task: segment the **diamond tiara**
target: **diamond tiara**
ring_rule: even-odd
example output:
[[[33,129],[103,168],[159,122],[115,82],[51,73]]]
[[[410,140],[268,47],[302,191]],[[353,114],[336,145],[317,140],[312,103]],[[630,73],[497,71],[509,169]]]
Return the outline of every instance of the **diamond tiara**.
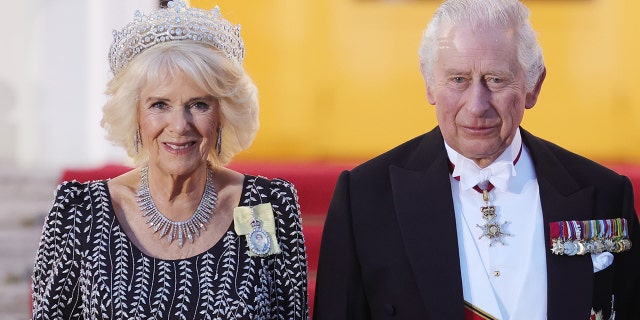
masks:
[[[192,40],[207,43],[217,48],[236,64],[241,65],[244,58],[244,44],[240,34],[240,25],[233,26],[230,22],[221,16],[220,10],[217,6],[209,11],[188,6],[184,0],[169,1],[167,8],[163,8],[149,14],[145,15],[136,10],[133,21],[128,24],[120,31],[113,30],[114,39],[109,52],[110,67],[114,75],[118,74],[132,59],[145,50],[159,43],[177,40]]]

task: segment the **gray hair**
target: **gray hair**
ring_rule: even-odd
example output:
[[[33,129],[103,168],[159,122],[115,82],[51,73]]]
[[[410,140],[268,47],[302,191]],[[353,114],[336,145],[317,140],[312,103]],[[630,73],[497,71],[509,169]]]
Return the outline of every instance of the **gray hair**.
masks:
[[[447,0],[439,6],[423,34],[422,40],[419,50],[419,54],[423,75],[428,81],[432,81],[434,76],[434,68],[437,62],[438,52],[438,39],[441,35],[442,30],[448,26],[460,24],[470,25],[474,27],[514,27],[518,35],[517,51],[519,61],[525,71],[526,87],[528,92],[533,91],[538,80],[544,70],[544,64],[541,47],[536,38],[536,34],[529,21],[529,9],[518,0]]]
[[[182,71],[197,84],[200,88],[216,98],[219,104],[219,117],[222,139],[220,155],[215,147],[215,139],[213,139],[208,159],[212,164],[223,166],[229,163],[236,154],[250,146],[259,127],[259,109],[256,86],[241,66],[231,61],[215,47],[201,42],[185,40],[158,44],[144,51],[135,58],[108,83],[106,93],[109,98],[103,108],[102,126],[107,132],[107,139],[125,148],[128,154],[138,165],[148,161],[149,154],[145,147],[135,152],[134,142],[138,128],[138,114],[137,109],[141,92],[147,84],[154,80],[170,77]]]

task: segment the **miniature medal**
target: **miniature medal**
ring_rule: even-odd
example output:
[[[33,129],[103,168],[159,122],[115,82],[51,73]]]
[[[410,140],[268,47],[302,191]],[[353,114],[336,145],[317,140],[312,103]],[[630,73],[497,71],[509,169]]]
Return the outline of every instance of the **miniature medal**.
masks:
[[[628,230],[626,218],[616,218],[614,219],[609,219],[578,221],[558,221],[550,223],[551,249],[552,253],[558,255],[565,255],[572,256],[576,255],[597,254],[605,252],[618,253],[626,251],[631,248],[631,240],[628,239]]]
[[[251,225],[253,229],[250,233],[248,237],[248,244],[251,251],[258,256],[263,256],[268,254],[270,250],[271,246],[271,237],[267,231],[262,228],[262,223],[255,214],[251,206],[251,211],[253,218]]]
[[[578,251],[578,248],[574,241],[568,241],[564,243],[564,254],[570,256],[576,255]]]
[[[552,245],[551,251],[555,254],[558,255],[560,255],[564,254],[564,242],[562,239],[558,238],[554,239],[553,238]]]

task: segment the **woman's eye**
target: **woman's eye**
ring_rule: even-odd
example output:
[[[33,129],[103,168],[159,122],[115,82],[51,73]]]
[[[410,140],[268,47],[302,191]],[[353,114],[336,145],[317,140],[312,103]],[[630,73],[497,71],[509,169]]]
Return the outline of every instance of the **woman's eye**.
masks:
[[[202,102],[197,102],[190,105],[190,109],[193,109],[201,112],[209,110],[210,108],[209,104]]]
[[[156,102],[152,104],[151,104],[149,108],[152,109],[158,109],[163,110],[161,109],[166,109],[167,107],[166,103],[162,102]]]

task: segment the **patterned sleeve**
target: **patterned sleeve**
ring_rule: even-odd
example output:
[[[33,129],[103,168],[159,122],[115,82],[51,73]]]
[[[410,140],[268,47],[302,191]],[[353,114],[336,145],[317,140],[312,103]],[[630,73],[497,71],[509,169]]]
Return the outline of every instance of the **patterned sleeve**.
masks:
[[[278,287],[277,301],[272,301],[272,312],[277,315],[277,319],[309,319],[307,283],[307,263],[306,250],[302,231],[301,214],[296,190],[292,184],[282,179],[272,179],[270,185],[270,201],[273,208],[277,227],[277,237],[282,253],[274,256],[275,268],[275,277],[274,282]]]
[[[36,257],[32,279],[33,319],[74,319],[79,317],[78,282],[80,268],[81,254],[79,249],[81,238],[81,215],[76,214],[83,208],[86,186],[75,181],[63,183],[57,187],[53,206],[45,221]]]

